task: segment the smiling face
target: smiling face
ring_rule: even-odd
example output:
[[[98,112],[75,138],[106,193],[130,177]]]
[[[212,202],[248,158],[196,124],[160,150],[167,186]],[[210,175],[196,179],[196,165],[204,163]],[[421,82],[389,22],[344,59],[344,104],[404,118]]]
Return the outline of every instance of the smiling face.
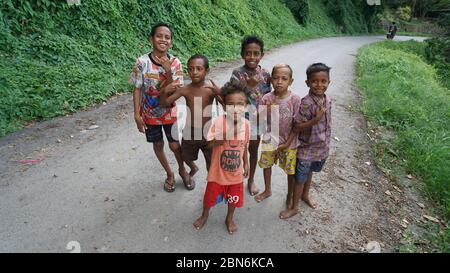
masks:
[[[325,93],[330,83],[329,76],[328,72],[323,71],[319,71],[321,72],[316,72],[311,74],[310,78],[306,80],[306,83],[312,93],[318,96],[323,96]]]
[[[208,71],[205,67],[205,64],[203,59],[199,58],[193,58],[195,59],[191,59],[188,63],[188,72],[193,84],[198,83],[204,81]]]
[[[247,103],[247,99],[245,93],[241,92],[235,92],[237,93],[233,93],[226,95],[225,100],[226,107],[225,109],[228,115],[232,116],[234,122],[237,122],[239,116],[243,116],[246,110]]]
[[[257,68],[260,61],[264,55],[261,50],[261,48],[258,44],[254,43],[249,43],[251,44],[246,45],[242,56],[245,62],[245,66],[250,69],[255,69]]]
[[[293,81],[291,73],[291,70],[287,67],[278,67],[280,68],[275,68],[272,75],[271,82],[273,87],[276,92],[282,93],[286,92]]]
[[[171,48],[172,44],[172,35],[170,29],[164,26],[161,26],[156,28],[154,35],[150,37],[150,42],[153,46],[153,50],[159,53],[165,53]]]

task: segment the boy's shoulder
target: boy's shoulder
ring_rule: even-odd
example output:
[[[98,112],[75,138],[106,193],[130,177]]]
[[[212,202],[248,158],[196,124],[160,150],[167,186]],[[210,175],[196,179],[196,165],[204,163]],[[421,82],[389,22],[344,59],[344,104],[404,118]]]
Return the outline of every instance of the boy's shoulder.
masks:
[[[138,57],[137,60],[138,61],[142,63],[144,62],[151,61],[149,55],[150,57],[151,52],[144,54]]]
[[[263,101],[274,99],[275,97],[274,91],[271,91],[267,93],[262,96],[262,100],[265,100]]]
[[[245,73],[245,69],[246,70],[244,66],[239,66],[241,67],[234,68],[232,72],[232,74],[241,74]]]
[[[298,95],[292,91],[291,92],[291,100],[296,101],[297,101],[301,102],[302,98]]]
[[[311,95],[309,94],[307,94],[307,95],[301,98],[302,105],[303,104],[314,104],[314,101]]]
[[[307,111],[308,109],[312,109],[315,103],[312,97],[308,94],[300,99],[300,108],[304,110],[302,111]]]
[[[271,76],[270,72],[266,69],[260,66],[260,74],[264,75],[265,76],[269,76],[269,77]]]

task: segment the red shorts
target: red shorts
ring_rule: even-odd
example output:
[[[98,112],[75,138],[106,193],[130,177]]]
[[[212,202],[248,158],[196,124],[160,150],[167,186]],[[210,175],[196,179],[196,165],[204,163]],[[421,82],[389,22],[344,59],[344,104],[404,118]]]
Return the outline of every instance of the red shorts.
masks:
[[[243,207],[243,182],[238,184],[230,185],[221,185],[215,182],[208,182],[205,192],[204,199],[204,206],[208,208],[212,207],[216,204],[222,202],[223,199],[226,204],[237,207]]]

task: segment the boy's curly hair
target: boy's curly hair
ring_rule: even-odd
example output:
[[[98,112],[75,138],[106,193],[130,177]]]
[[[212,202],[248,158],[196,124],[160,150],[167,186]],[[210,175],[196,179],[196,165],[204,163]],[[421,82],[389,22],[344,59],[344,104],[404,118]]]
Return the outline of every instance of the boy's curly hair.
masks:
[[[165,27],[169,29],[170,30],[171,38],[173,38],[173,32],[171,27],[168,23],[164,22],[157,22],[157,23],[153,25],[148,36],[150,36],[147,38],[153,37],[155,35],[157,27]]]
[[[231,94],[240,93],[244,94],[246,98],[246,102],[249,103],[248,98],[251,93],[251,91],[247,86],[245,83],[239,81],[233,80],[235,81],[230,81],[225,84],[221,89],[221,95],[224,101],[225,101],[227,96]]]
[[[245,54],[245,47],[249,44],[254,43],[260,46],[261,52],[262,53],[264,53],[264,43],[262,39],[258,37],[253,35],[245,36],[241,43],[241,56],[244,56]]]

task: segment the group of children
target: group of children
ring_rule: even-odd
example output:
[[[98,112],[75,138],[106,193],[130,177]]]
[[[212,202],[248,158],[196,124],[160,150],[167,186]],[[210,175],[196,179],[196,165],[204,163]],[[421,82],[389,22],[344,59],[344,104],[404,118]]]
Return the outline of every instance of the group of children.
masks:
[[[153,143],[154,152],[167,174],[163,189],[172,193],[175,189],[175,177],[164,152],[163,130],[178,164],[178,170],[185,186],[189,191],[195,188],[195,175],[199,169],[195,162],[201,149],[205,159],[208,172],[202,214],[194,223],[194,228],[201,229],[208,219],[210,208],[223,201],[228,205],[226,224],[228,233],[232,234],[238,229],[233,220],[235,208],[243,206],[244,188],[244,177],[248,177],[248,189],[258,203],[271,196],[271,183],[272,165],[277,164],[287,174],[288,190],[285,209],[278,215],[282,219],[287,219],[298,213],[298,205],[301,199],[312,208],[317,208],[309,196],[313,172],[320,172],[329,154],[331,127],[331,100],[325,93],[330,83],[330,68],[321,62],[308,66],[306,84],[309,88],[309,94],[302,99],[290,90],[293,79],[293,69],[287,64],[275,65],[270,74],[258,64],[264,56],[264,42],[256,36],[247,36],[242,40],[241,55],[245,64],[233,71],[229,81],[221,89],[211,80],[207,82],[206,77],[209,71],[209,63],[206,56],[199,54],[192,56],[187,63],[191,83],[183,86],[183,73],[180,60],[167,52],[172,45],[173,33],[169,25],[165,23],[158,23],[151,28],[149,40],[153,47],[152,52],[137,59],[130,77],[130,83],[135,86],[133,95],[135,120],[138,130],[146,135],[147,141]],[[178,138],[176,99],[185,97],[187,110],[186,124],[182,132],[181,146]],[[256,164],[263,168],[265,190],[260,194],[254,182]],[[223,107],[225,113],[212,119],[214,100]],[[260,143],[262,152],[258,162],[258,151]],[[189,168],[189,173],[184,166],[185,162]]]

